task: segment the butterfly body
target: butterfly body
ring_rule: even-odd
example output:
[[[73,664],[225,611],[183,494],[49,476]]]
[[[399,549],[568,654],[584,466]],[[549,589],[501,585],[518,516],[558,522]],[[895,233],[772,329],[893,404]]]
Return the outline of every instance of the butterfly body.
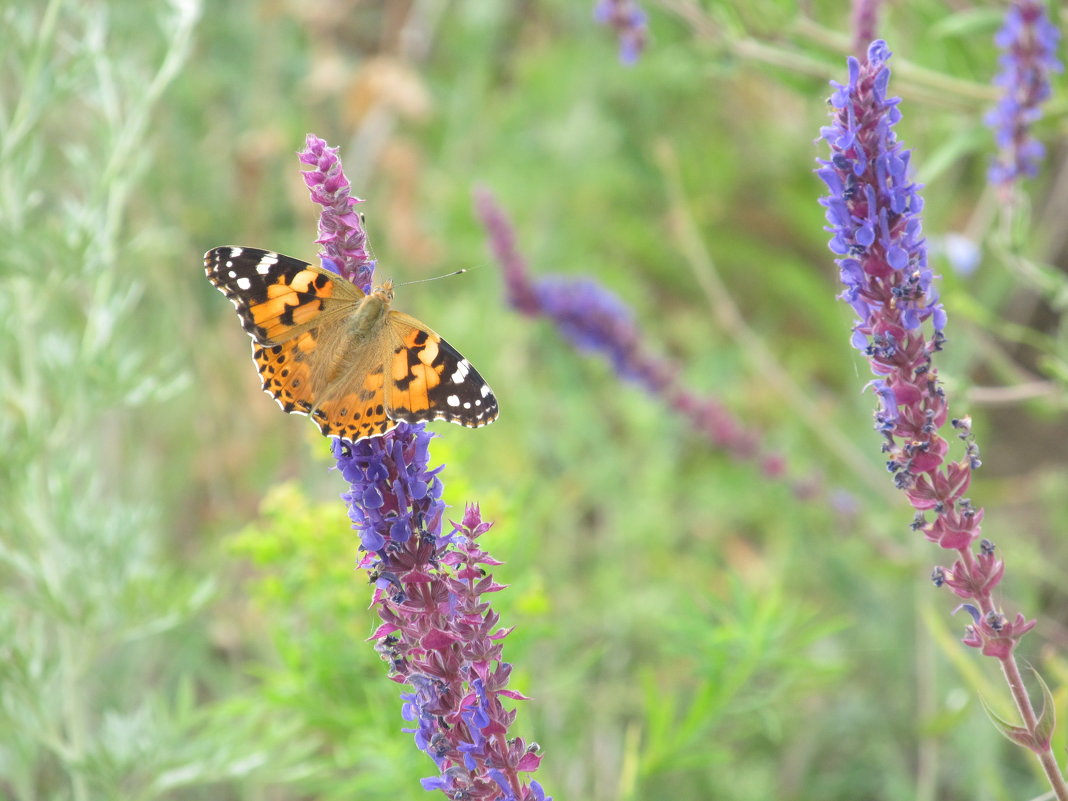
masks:
[[[367,294],[352,283],[327,270],[287,256],[254,248],[218,247],[204,254],[207,278],[235,305],[245,331],[253,338],[253,357],[265,389],[286,412],[310,415],[324,435],[355,441],[387,432],[399,423],[443,420],[477,428],[495,420],[499,411],[494,395],[481,376],[460,353],[420,320],[392,309],[393,287],[389,281]]]

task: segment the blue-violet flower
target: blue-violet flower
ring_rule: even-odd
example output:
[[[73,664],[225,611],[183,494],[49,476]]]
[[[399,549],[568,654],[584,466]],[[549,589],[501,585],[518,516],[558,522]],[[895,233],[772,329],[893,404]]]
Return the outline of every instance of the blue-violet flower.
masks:
[[[834,83],[832,123],[820,131],[831,152],[816,172],[830,191],[822,198],[844,289],[840,297],[851,305],[858,317],[853,329],[853,345],[864,353],[876,378],[869,384],[880,403],[874,418],[897,486],[904,491],[917,513],[912,527],[959,557],[951,568],[935,571],[936,585],[947,586],[962,598],[975,601],[981,613],[963,642],[1005,660],[1021,636],[1035,624],[1019,615],[1010,623],[995,609],[991,593],[1003,576],[1004,564],[995,557],[992,544],[976,556],[971,547],[980,540],[983,511],[965,497],[973,471],[982,464],[967,417],[951,421],[966,449],[962,460],[945,464],[949,444],[938,433],[948,418],[948,404],[932,357],[944,347],[946,318],[929,268],[920,217],[923,201],[908,174],[910,153],[898,143],[893,127],[901,117],[896,98],[887,97],[890,51],[882,40],[871,43],[866,63],[849,58],[849,84]]]
[[[989,172],[991,182],[1000,186],[1010,185],[1019,178],[1035,176],[1046,149],[1032,134],[1032,126],[1042,117],[1042,103],[1051,96],[1050,73],[1062,71],[1063,66],[1055,54],[1060,35],[1058,29],[1050,22],[1042,0],[1014,0],[1008,8],[1002,25],[995,37],[995,42],[1001,51],[999,62],[1001,70],[993,82],[1004,91],[997,105],[986,117],[986,122],[994,131],[999,154]]]

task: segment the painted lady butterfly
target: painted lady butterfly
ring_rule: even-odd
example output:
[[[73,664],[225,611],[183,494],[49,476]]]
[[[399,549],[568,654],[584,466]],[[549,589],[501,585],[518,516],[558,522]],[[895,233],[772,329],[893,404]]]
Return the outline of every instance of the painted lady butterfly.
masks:
[[[263,382],[263,390],[275,398],[285,412],[309,415],[325,435],[353,441],[384,434],[399,423],[444,420],[470,427],[482,427],[498,417],[498,402],[486,382],[462,355],[425,324],[408,315],[390,308],[394,292],[391,281],[366,294],[352,283],[327,270],[284,255],[258,249],[225,246],[209,250],[204,257],[207,277],[235,306],[245,331],[253,338],[253,358]]]

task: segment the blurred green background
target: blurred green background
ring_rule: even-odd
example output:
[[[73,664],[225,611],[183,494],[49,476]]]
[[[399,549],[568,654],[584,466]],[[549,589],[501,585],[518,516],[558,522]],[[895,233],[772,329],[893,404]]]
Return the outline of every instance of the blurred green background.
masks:
[[[204,278],[200,254],[221,243],[265,247],[314,261],[316,216],[294,158],[310,131],[339,147],[384,278],[405,281],[478,266],[464,277],[399,289],[397,305],[438,329],[487,376],[503,408],[498,423],[478,432],[438,423],[433,451],[455,512],[473,500],[497,526],[480,542],[505,563],[494,574],[511,588],[491,599],[507,627],[513,688],[529,695],[511,732],[542,745],[539,781],[558,799],[1022,799],[1044,791],[1035,760],[996,733],[981,704],[1014,719],[997,665],[958,643],[967,617],[926,577],[949,557],[908,530],[912,513],[882,467],[865,364],[848,344],[852,313],[841,303],[813,172],[831,79],[843,80],[850,39],[847,2],[649,0],[650,46],[634,67],[620,65],[612,32],[593,23],[589,2],[454,2],[3,0],[0,64],[0,799],[418,799],[434,765],[401,730],[399,691],[367,640],[376,620],[326,442],[304,418],[283,416],[262,392],[234,311]],[[1066,120],[1062,75],[1039,133],[1052,147],[1046,171],[1010,210],[985,188],[993,141],[981,118],[992,102],[1000,5],[918,0],[885,8],[882,24],[904,118],[898,127],[927,200],[924,221],[950,320],[940,370],[955,414],[972,413],[985,462],[971,495],[1009,568],[998,595],[1006,611],[1040,619],[1019,653],[1049,681],[1064,719],[1068,491],[1064,456]],[[672,361],[693,391],[714,394],[788,462],[787,482],[719,452],[640,388],[623,385],[604,362],[575,353],[548,324],[512,313],[470,202],[476,184],[488,186],[512,216],[532,272],[593,276],[632,306],[651,350]],[[961,277],[943,257],[948,233],[970,237],[983,253],[976,273]],[[807,501],[789,489],[797,481],[823,488]]]

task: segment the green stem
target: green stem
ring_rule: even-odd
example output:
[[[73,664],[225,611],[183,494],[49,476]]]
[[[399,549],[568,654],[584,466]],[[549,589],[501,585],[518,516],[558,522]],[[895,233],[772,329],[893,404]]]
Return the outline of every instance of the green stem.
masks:
[[[67,768],[71,783],[72,798],[76,801],[87,801],[90,797],[88,785],[80,767],[83,760],[85,744],[87,740],[87,712],[82,700],[88,696],[81,686],[81,666],[82,660],[78,659],[78,649],[77,634],[71,626],[61,622],[58,634],[60,665],[62,681],[62,704],[64,712]]]
[[[0,162],[6,162],[15,151],[23,138],[32,130],[34,116],[30,111],[40,90],[40,80],[55,32],[56,23],[62,0],[50,0],[42,19],[33,51],[23,82],[23,89],[0,147]]]
[[[2,191],[3,209],[1,216],[14,228],[23,226],[25,202],[14,183],[12,172],[13,162],[20,151],[19,144],[33,128],[33,123],[44,103],[36,103],[41,92],[41,79],[54,36],[59,9],[63,0],[50,0],[41,21],[32,55],[22,79],[22,90],[14,110],[3,131],[0,131],[0,191]],[[37,114],[33,111],[36,104]]]

